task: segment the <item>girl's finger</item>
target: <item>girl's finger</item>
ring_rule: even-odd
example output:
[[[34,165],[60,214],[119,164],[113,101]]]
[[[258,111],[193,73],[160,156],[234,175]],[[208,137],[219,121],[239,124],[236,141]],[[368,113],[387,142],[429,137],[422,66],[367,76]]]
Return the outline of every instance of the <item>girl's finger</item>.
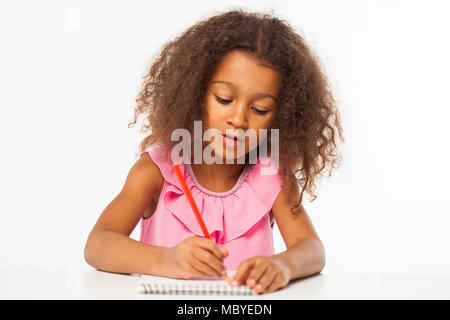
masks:
[[[277,272],[269,267],[263,275],[258,281],[256,285],[256,288],[258,288],[258,291],[265,291],[273,281],[275,278],[277,274]]]
[[[251,271],[247,279],[247,285],[255,289],[260,279],[264,274],[268,268],[268,264],[264,262],[263,263],[255,264],[255,266]]]
[[[250,259],[243,261],[239,266],[234,276],[229,278],[229,284],[238,286],[244,282],[249,274],[255,263],[255,259],[251,258]]]
[[[200,247],[209,251],[213,254],[222,262],[225,256],[224,250],[219,248],[214,242],[213,240],[206,238],[201,238],[197,237],[195,241],[196,244]]]
[[[189,260],[189,262],[190,266],[196,270],[200,276],[221,276],[221,274],[219,273],[210,266],[195,257]]]
[[[194,250],[192,254],[194,258],[200,261],[204,264],[206,265],[213,270],[220,276],[222,275],[222,271],[225,269],[223,263],[214,255],[209,251],[204,249],[199,248],[196,250]]]

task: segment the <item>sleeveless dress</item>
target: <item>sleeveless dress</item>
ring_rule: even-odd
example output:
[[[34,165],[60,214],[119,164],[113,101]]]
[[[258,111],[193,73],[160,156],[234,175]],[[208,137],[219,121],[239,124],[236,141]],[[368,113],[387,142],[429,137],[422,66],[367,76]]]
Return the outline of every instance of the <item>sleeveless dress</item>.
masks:
[[[196,179],[190,164],[181,162],[179,166],[212,239],[220,247],[228,250],[229,254],[224,260],[225,267],[229,270],[236,270],[242,261],[253,256],[269,256],[274,254],[273,241],[273,224],[270,220],[270,213],[273,203],[281,189],[281,180],[269,157],[258,157],[256,164],[246,164],[235,186],[227,192],[213,192],[201,186]],[[140,241],[152,245],[164,247],[174,247],[183,240],[191,236],[205,237],[203,233],[173,168],[171,163],[164,160],[164,153],[166,146],[162,145],[155,149],[142,152],[141,156],[147,153],[160,170],[165,181],[159,197],[157,206],[152,216],[147,219],[141,218],[141,226]]]

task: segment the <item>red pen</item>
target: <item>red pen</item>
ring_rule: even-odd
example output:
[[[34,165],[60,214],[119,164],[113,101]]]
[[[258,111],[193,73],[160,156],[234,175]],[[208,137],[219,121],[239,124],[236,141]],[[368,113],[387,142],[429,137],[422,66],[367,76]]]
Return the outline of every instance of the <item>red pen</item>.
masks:
[[[181,184],[185,194],[187,197],[191,207],[193,210],[197,220],[203,232],[205,237],[212,240],[205,224],[196,205],[194,201],[191,193],[181,172],[178,166],[179,165],[175,163],[174,162],[173,167],[179,180]],[[224,273],[224,277],[227,279],[228,277],[225,269]]]

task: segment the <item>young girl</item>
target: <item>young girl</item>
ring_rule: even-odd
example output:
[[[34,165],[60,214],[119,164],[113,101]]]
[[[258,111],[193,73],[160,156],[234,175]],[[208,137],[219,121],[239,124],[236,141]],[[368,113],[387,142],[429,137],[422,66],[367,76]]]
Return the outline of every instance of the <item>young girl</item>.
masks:
[[[290,280],[321,272],[325,264],[324,248],[301,202],[305,190],[314,198],[315,182],[326,167],[330,173],[339,158],[335,152],[337,135],[344,142],[338,113],[334,100],[317,60],[302,38],[284,21],[270,15],[233,10],[197,23],[173,41],[165,45],[146,76],[136,107],[134,121],[142,114],[148,122],[143,129],[152,131],[140,144],[140,157],[130,170],[122,190],[104,210],[90,234],[85,247],[85,259],[92,267],[109,272],[147,274],[185,279],[196,276],[222,276],[226,270],[236,270],[235,275],[227,279],[230,285],[248,285],[258,293],[271,292],[287,285]],[[214,155],[224,160],[220,163],[195,162],[190,152],[189,161],[180,162],[180,168],[213,240],[204,236],[172,167],[171,152],[178,141],[173,141],[172,134],[176,129],[186,129],[194,137],[194,121],[201,121],[203,131],[210,129],[219,130],[223,141],[213,138]],[[268,155],[258,156],[256,163],[249,163],[249,138],[238,134],[239,130],[267,131]],[[274,220],[278,225],[287,249],[274,255],[272,232]],[[245,163],[224,161],[239,157],[229,153],[239,144],[244,144]],[[278,129],[279,168],[275,167],[272,129]],[[141,224],[140,242],[128,237],[140,220]],[[199,143],[203,152],[208,144],[193,138],[192,146]],[[267,166],[276,170],[271,174],[262,173]],[[258,152],[262,141],[257,141]]]

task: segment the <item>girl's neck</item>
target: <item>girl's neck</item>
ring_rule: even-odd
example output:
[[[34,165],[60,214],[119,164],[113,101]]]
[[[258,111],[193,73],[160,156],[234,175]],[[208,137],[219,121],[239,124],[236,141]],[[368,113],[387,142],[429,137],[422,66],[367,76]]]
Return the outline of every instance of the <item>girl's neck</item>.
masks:
[[[220,193],[229,191],[235,186],[243,170],[244,170],[245,164],[209,164],[203,163],[201,164],[192,164],[190,165],[197,181],[201,186],[211,191]]]
[[[234,187],[245,167],[245,164],[239,164],[235,159],[233,164],[226,164],[223,158],[223,164],[216,163],[208,164],[203,161],[203,158],[201,164],[195,164],[193,153],[191,153],[191,164],[190,164],[196,179],[201,186],[213,192],[224,192],[228,191]],[[247,163],[248,154],[247,154],[245,163]]]

